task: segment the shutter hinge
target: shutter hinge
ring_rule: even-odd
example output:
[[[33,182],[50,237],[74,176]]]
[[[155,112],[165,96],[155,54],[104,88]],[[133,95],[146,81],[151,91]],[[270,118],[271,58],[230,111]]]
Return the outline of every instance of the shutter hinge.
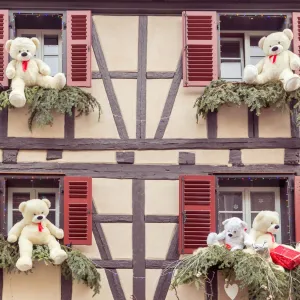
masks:
[[[186,212],[184,210],[183,215],[183,223],[185,223],[187,218],[186,217]]]

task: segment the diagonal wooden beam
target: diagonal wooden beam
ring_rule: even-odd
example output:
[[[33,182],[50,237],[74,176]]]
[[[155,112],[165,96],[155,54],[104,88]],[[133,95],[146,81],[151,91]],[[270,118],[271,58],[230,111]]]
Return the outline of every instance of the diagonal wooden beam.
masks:
[[[127,139],[129,138],[125,123],[122,114],[114,88],[109,73],[108,69],[98,35],[94,22],[92,22],[92,45],[97,63],[101,74],[105,90],[106,90],[107,96],[112,112],[119,135],[121,139]]]
[[[180,57],[174,77],[168,94],[159,124],[155,134],[155,139],[162,139],[163,137],[168,124],[175,101],[179,88],[182,78],[182,56],[180,56]]]
[[[3,298],[3,269],[0,269],[0,300],[4,299]]]
[[[65,279],[64,276],[61,275],[61,300],[72,300],[72,287],[73,283],[72,279]],[[0,299],[1,300],[1,296]]]
[[[136,121],[136,139],[145,139],[146,135],[146,84],[147,54],[147,30],[148,20],[147,16],[139,16],[139,26],[138,49],[138,66],[137,89],[137,98]]]
[[[133,294],[135,299],[142,300],[146,300],[145,284],[145,280],[144,280],[146,272],[145,259],[145,217],[144,213],[145,209],[145,181],[137,179],[132,181],[132,205],[133,217],[132,234],[133,238],[132,242],[133,254]]]
[[[170,285],[172,277],[172,271],[168,271],[164,270],[161,273],[161,275],[157,285],[155,293],[154,298],[153,300],[162,300],[166,298]],[[166,258],[166,260],[178,260],[179,256],[178,247],[179,232],[179,228],[177,224],[174,233]]]
[[[101,256],[102,260],[112,260],[112,258],[108,244],[101,225],[102,224],[93,222],[93,232],[99,252]],[[110,288],[114,299],[122,300],[126,300],[124,292],[122,288],[118,273],[116,269],[105,269],[105,271]],[[93,213],[96,213],[96,210],[94,204],[93,207]]]

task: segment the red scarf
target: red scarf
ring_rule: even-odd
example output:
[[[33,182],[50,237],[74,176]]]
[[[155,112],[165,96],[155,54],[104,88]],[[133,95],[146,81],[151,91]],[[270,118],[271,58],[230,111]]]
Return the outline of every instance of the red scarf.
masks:
[[[28,66],[29,60],[25,61],[22,61],[22,68],[24,72],[26,71]]]
[[[268,57],[270,58],[268,59],[271,59],[273,64],[276,63],[277,55],[272,55]]]
[[[38,228],[39,232],[42,232],[43,228],[42,223],[38,223]]]

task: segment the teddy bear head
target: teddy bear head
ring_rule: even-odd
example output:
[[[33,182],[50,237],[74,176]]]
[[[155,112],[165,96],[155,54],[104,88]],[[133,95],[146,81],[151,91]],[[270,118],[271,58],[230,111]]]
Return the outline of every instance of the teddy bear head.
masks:
[[[274,234],[279,230],[280,226],[279,216],[278,212],[272,211],[262,211],[254,218],[253,225],[253,229],[264,233],[269,233]]]
[[[19,61],[27,61],[34,57],[36,53],[36,51],[40,44],[39,39],[35,38],[18,37],[13,40],[8,40],[6,43],[5,48],[12,58]]]
[[[262,37],[259,42],[258,45],[264,52],[267,56],[272,55],[277,55],[284,51],[288,50],[290,46],[291,42],[293,38],[293,33],[290,29],[286,29],[281,32],[278,32],[272,33],[266,37]]]
[[[26,223],[30,224],[31,223],[40,223],[46,218],[49,213],[49,209],[51,206],[50,200],[46,199],[41,199],[43,200],[37,199],[33,199],[20,203],[19,207],[19,211],[21,212]]]
[[[247,223],[236,217],[234,217],[223,221],[224,228],[226,232],[226,236],[227,236],[230,238],[240,237],[247,227]]]

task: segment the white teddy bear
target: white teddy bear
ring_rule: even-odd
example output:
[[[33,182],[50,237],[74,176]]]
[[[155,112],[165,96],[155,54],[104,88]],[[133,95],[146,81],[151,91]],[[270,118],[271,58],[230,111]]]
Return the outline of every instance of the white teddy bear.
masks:
[[[36,38],[31,38],[19,37],[12,40],[8,40],[6,43],[5,48],[12,58],[6,69],[6,75],[8,79],[12,79],[11,88],[12,90],[9,99],[10,103],[15,107],[23,107],[26,102],[24,91],[24,87],[39,86],[46,88],[63,89],[66,83],[66,78],[64,74],[60,73],[56,74],[54,77],[50,76],[51,72],[50,67],[40,59],[35,58],[36,51],[40,44],[39,40]]]
[[[19,245],[20,257],[15,266],[21,271],[27,271],[32,268],[32,257],[33,245],[48,245],[50,252],[50,257],[54,262],[54,264],[60,264],[67,259],[67,253],[61,249],[60,245],[56,239],[62,239],[64,235],[63,230],[56,227],[48,220],[46,218],[49,213],[49,209],[51,205],[50,201],[47,199],[39,200],[41,199],[33,199],[19,204],[19,211],[23,214],[23,219],[14,225],[8,233],[8,242],[13,243],[19,239]]]
[[[223,221],[224,231],[218,234],[216,233],[210,233],[207,238],[207,245],[220,245],[224,244],[227,248],[233,251],[240,249],[240,250],[244,249],[244,246],[250,247],[253,243],[253,239],[246,232],[247,227],[247,223],[236,217],[234,217]]]
[[[288,50],[290,47],[291,42],[293,38],[293,33],[290,29],[286,29],[282,32],[276,32],[271,34],[266,37],[261,38],[258,45],[264,52],[266,56],[255,66],[253,65],[246,65],[244,72],[244,81],[249,84],[263,84],[272,81],[281,80],[286,91],[289,92],[296,90],[300,87],[300,77],[292,71],[300,68],[300,60],[299,56]]]

